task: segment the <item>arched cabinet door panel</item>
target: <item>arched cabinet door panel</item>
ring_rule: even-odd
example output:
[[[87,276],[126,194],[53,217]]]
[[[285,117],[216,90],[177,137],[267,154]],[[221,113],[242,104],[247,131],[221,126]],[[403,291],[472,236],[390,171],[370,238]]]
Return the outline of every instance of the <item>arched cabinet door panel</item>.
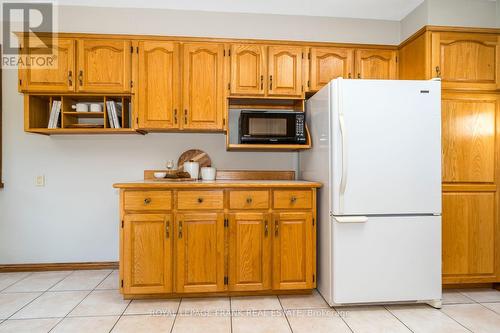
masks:
[[[355,54],[356,54],[355,60],[356,64],[356,78],[361,79],[397,79],[397,64],[396,59],[397,55],[397,51],[393,50],[373,49],[358,49]]]
[[[346,78],[353,78],[354,64],[354,49],[342,48],[332,48],[314,47],[311,49],[310,76],[310,85],[309,89],[313,91],[317,91],[319,90],[333,79],[340,77]]]
[[[250,95],[261,96],[265,95],[265,91],[267,81],[267,77],[265,69],[266,63],[265,47],[260,45],[244,44],[231,44],[231,83],[230,87],[232,95]]]
[[[269,46],[268,51],[268,95],[273,96],[302,96],[303,90],[303,85],[302,60],[305,53],[303,48],[298,46]]]
[[[98,39],[80,39],[78,42],[77,73],[75,73],[79,92],[97,92],[126,93],[131,91],[131,57],[132,51],[130,41],[126,40]]]

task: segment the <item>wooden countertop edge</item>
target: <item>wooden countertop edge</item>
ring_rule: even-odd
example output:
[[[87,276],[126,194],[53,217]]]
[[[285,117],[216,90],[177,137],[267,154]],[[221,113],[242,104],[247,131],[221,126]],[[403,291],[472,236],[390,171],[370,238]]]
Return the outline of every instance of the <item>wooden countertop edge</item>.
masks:
[[[196,183],[186,183],[178,182],[174,183],[158,182],[151,182],[143,183],[139,182],[135,183],[119,183],[113,184],[113,188],[124,189],[170,188],[267,188],[271,187],[276,188],[318,188],[322,187],[322,184],[317,182],[301,181],[290,181],[268,182],[264,181],[260,182],[228,182],[220,181],[222,182],[210,183],[204,183],[200,182]]]

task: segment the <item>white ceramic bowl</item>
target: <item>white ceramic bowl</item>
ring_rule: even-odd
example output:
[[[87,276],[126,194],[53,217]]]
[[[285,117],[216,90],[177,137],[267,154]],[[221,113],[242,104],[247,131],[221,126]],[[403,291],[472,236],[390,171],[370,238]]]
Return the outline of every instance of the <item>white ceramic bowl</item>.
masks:
[[[154,176],[156,179],[160,179],[165,178],[167,173],[165,172],[154,172]]]

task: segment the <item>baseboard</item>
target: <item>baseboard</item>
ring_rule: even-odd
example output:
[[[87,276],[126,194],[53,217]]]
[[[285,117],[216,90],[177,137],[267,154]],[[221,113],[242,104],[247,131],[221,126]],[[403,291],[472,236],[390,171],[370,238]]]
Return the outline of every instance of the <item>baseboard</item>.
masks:
[[[83,270],[106,269],[118,269],[120,263],[116,262],[80,262],[76,263],[45,263],[23,264],[8,264],[4,265],[0,264],[0,272],[13,272],[36,271],[52,271],[75,270]]]
[[[492,288],[494,287],[494,283],[460,283],[458,284],[443,284],[442,287],[444,289],[458,289],[477,288]]]

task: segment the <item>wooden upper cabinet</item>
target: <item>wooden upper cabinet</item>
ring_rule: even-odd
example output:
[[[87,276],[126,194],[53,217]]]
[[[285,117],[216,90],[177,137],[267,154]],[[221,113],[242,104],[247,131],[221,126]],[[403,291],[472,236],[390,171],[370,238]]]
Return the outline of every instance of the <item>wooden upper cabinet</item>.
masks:
[[[457,33],[437,33],[433,32],[431,36],[432,44],[432,77],[441,76],[443,88],[456,89],[479,90],[494,90],[500,88],[500,70],[499,66],[500,60],[500,48],[499,37],[495,34]]]
[[[180,92],[179,43],[164,41],[141,41],[139,44],[139,51],[138,60],[139,64],[138,77],[138,93],[137,97],[139,110],[138,114],[139,118],[139,128],[148,129],[148,128],[161,129],[178,128],[180,121]]]
[[[313,235],[312,212],[283,212],[281,213],[275,213],[273,217],[274,222],[273,235],[273,289],[308,289],[313,287],[313,276],[314,272],[313,253]]]
[[[444,192],[443,197],[443,248],[442,252],[443,260],[443,274],[446,280],[454,276],[453,283],[470,282],[495,282],[494,276],[495,270],[495,231],[497,223],[495,208],[495,192]]]
[[[54,57],[50,58],[55,60],[50,65],[47,61],[47,66],[19,67],[19,90],[33,92],[74,92],[76,81],[75,68],[75,40],[63,38],[43,39],[42,37],[41,42],[30,39],[29,44],[30,44],[28,52],[30,56],[35,55],[43,55],[43,52],[47,52],[47,46],[52,48]],[[24,53],[27,46],[23,45]]]
[[[267,79],[266,68],[266,54],[264,46],[252,44],[231,44],[231,76],[230,80],[231,86],[231,94],[236,95],[250,95],[261,96],[265,95]]]
[[[443,152],[442,175],[444,182],[458,183],[462,182],[471,183],[493,183],[495,179],[495,146],[496,116],[498,105],[498,98],[494,95],[484,95],[457,93],[444,93],[442,99],[442,148]]]
[[[223,120],[225,100],[224,87],[224,44],[212,43],[187,43],[183,45],[183,121],[182,126],[186,129],[223,129]]]
[[[127,214],[124,218],[123,241],[123,265],[124,283],[123,288],[125,293],[130,294],[143,294],[166,293],[172,292],[173,271],[172,248],[172,239],[173,235],[172,231],[173,223],[171,214]]]
[[[303,92],[302,60],[304,55],[304,48],[297,46],[289,46],[284,45],[280,46],[268,46],[268,95],[273,96],[301,96]]]
[[[397,51],[393,50],[373,49],[356,49],[355,56],[356,78],[365,79],[397,79],[397,64],[396,59],[397,55]]]
[[[348,78],[352,78],[352,74],[354,70],[354,49],[342,48],[335,48],[311,47],[310,72],[309,74],[310,78],[310,90],[317,91],[332,80],[338,77]]]
[[[127,40],[99,39],[79,39],[78,44],[77,70],[78,92],[115,93],[128,93],[131,89],[131,42]]]
[[[234,291],[248,291],[267,290],[271,288],[271,222],[269,218],[269,214],[263,213],[258,213],[241,212],[230,214],[229,225],[229,290]]]
[[[211,213],[201,212],[199,213],[185,213],[176,215],[176,292],[182,293],[195,292],[214,292],[224,290],[224,213]]]

